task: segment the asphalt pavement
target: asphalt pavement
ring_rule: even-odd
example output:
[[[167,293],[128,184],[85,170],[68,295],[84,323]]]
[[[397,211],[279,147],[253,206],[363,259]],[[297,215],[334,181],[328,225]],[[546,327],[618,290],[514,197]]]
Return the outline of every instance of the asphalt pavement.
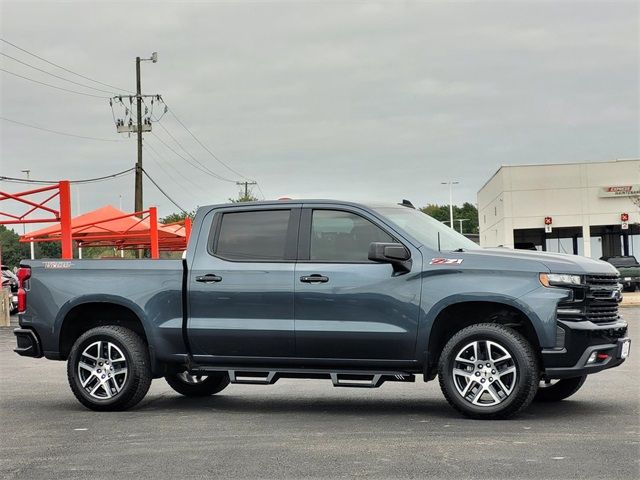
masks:
[[[10,328],[0,328],[0,479],[229,478],[382,478],[605,479],[640,478],[640,307],[623,308],[634,341],[629,359],[620,367],[591,376],[583,388],[572,398],[556,404],[535,404],[514,420],[502,421],[474,421],[460,417],[443,399],[437,382],[408,384],[388,383],[377,389],[333,388],[329,381],[303,380],[283,380],[272,386],[232,385],[218,395],[203,399],[188,399],[174,393],[163,380],[155,380],[147,397],[138,407],[127,412],[97,413],[86,410],[76,401],[67,385],[65,363],[25,358],[13,354],[14,339]]]

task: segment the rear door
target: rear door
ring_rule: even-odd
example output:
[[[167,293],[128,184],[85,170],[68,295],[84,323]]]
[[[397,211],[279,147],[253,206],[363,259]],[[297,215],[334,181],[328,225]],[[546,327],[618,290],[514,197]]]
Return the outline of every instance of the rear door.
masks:
[[[210,212],[203,222],[203,231],[210,225],[209,239],[204,246],[200,241],[188,276],[189,298],[189,316],[188,325],[189,339],[194,355],[201,356],[200,361],[212,360],[216,357],[294,357],[294,266],[300,208],[288,205],[245,208],[224,208]]]
[[[413,272],[397,274],[391,265],[368,261],[369,244],[373,242],[397,242],[395,235],[364,212],[352,209],[315,206],[311,208],[304,207],[300,227],[299,257],[295,274],[295,323],[297,356],[306,358],[414,360],[420,297],[420,275]],[[405,244],[412,253],[414,268],[419,272],[422,261],[420,251]]]

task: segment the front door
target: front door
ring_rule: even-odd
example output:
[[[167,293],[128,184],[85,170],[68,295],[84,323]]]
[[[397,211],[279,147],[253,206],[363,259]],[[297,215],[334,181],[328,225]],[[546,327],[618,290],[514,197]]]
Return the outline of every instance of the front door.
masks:
[[[200,361],[212,360],[216,357],[291,357],[295,354],[294,331],[294,268],[299,212],[299,208],[273,208],[265,209],[216,211],[212,220],[211,237],[206,247],[200,244],[189,272],[189,306],[188,335],[193,352]]]
[[[414,360],[420,297],[420,276],[410,272],[402,274],[395,273],[391,265],[368,261],[369,244],[373,242],[397,242],[396,238],[361,211],[315,208],[303,210],[300,231],[299,259],[295,271],[295,323],[297,356],[306,358],[410,360]],[[411,247],[415,268],[419,269],[422,263],[419,251]]]

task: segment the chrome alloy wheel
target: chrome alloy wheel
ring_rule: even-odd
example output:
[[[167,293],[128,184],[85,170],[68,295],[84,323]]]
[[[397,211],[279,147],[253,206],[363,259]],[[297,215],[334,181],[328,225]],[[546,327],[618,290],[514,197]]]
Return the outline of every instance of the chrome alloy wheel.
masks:
[[[486,407],[493,406],[501,403],[507,399],[514,389],[517,379],[516,363],[510,353],[502,346],[494,341],[480,340],[465,345],[456,355],[453,366],[453,378],[456,389],[463,398],[474,405]]]
[[[187,372],[182,372],[177,375],[179,379],[188,384],[198,384],[203,382],[208,378],[207,376],[193,375],[192,375]]]
[[[107,400],[118,394],[122,389],[127,379],[128,369],[126,358],[121,349],[112,342],[104,341],[96,341],[85,348],[80,357],[78,364],[78,375],[82,388],[91,396],[100,400]]]

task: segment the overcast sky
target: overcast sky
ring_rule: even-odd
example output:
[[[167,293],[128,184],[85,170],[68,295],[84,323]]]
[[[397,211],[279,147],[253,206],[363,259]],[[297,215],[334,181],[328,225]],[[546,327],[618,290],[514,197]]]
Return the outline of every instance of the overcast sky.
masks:
[[[282,196],[392,201],[408,198],[416,204],[448,203],[448,190],[441,182],[451,179],[461,182],[454,189],[454,203],[476,202],[476,192],[501,164],[595,161],[639,157],[639,2],[629,2],[206,2],[1,2],[1,38],[69,69],[105,83],[132,90],[135,86],[135,57],[158,52],[159,61],[142,63],[143,93],[160,93],[178,116],[220,159],[247,177],[258,180],[267,199]],[[0,175],[23,176],[22,169],[31,169],[31,178],[87,178],[132,168],[136,157],[135,139],[116,135],[108,100],[54,90],[1,72],[1,117],[63,132],[122,141],[103,142],[56,135],[1,121]],[[143,166],[180,205],[190,210],[199,204],[219,203],[237,194],[237,185],[204,175],[169,150],[153,135],[145,134],[145,141],[162,155],[161,161],[146,153]],[[72,208],[85,212],[111,202],[117,208],[121,194],[124,210],[133,210],[133,173],[119,179],[80,187]],[[223,177],[242,180],[206,153],[169,114],[161,122],[195,158]],[[108,96],[46,75],[2,56],[2,69],[72,90]],[[61,76],[99,88],[110,89],[75,77],[1,42],[0,51]],[[145,180],[145,205],[157,204],[162,215],[178,210]],[[154,133],[177,151],[182,151],[160,126],[154,125]],[[23,186],[1,182],[0,187],[14,192]]]

